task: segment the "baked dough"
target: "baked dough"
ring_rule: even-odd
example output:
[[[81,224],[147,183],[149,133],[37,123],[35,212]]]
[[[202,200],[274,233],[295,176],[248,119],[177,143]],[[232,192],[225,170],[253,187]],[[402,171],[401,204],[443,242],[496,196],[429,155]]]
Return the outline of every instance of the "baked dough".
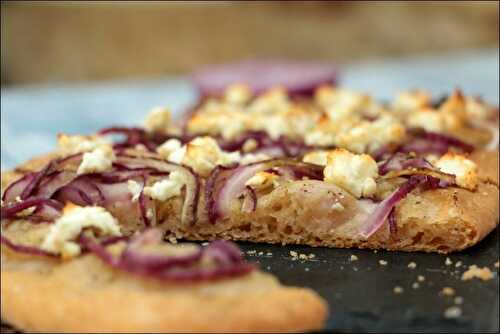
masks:
[[[138,278],[112,269],[92,255],[86,255],[70,261],[62,262],[15,254],[2,246],[1,314],[3,319],[18,329],[31,332],[225,332],[298,332],[318,330],[324,326],[328,313],[327,305],[317,294],[309,289],[282,286],[272,275],[258,271],[242,277],[206,283],[190,284],[173,284],[159,283],[151,279]]]

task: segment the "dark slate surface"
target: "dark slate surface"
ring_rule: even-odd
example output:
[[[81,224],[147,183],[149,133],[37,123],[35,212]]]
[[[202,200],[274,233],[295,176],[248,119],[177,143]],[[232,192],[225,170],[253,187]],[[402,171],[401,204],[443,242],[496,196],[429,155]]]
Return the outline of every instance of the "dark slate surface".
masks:
[[[449,255],[393,252],[341,249],[313,248],[304,246],[289,246],[240,244],[245,252],[257,250],[256,255],[246,254],[249,260],[260,263],[261,268],[276,275],[284,284],[309,287],[315,290],[329,302],[331,312],[326,330],[339,333],[362,332],[452,332],[456,333],[473,332],[499,332],[499,288],[498,269],[493,266],[499,258],[499,232],[498,228],[477,246],[463,252]],[[461,274],[472,264],[489,267],[494,273],[494,279],[485,282],[477,279],[465,282],[461,280]],[[443,287],[452,287],[457,295],[463,297],[462,316],[457,319],[447,319],[442,315],[447,308],[454,305],[454,297],[439,295]],[[305,254],[316,254],[313,260],[293,260],[290,254],[291,250]],[[412,284],[417,281],[418,274],[426,277],[418,289],[413,289]],[[401,286],[405,291],[396,295],[393,290],[395,286]],[[415,269],[408,268],[408,264],[413,261],[418,265]],[[349,261],[351,254],[358,256],[358,261]],[[445,265],[446,257],[450,258],[453,264],[449,266]],[[385,266],[381,266],[378,260],[384,260],[389,263]],[[455,267],[456,261],[462,261],[462,267]],[[269,251],[273,255],[266,255]]]

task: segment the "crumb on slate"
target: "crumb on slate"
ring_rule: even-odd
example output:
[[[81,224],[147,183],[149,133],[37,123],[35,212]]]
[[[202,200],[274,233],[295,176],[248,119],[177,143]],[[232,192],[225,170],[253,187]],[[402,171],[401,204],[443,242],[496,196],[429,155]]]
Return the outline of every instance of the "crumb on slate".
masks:
[[[271,252],[267,252],[266,254],[267,256],[271,256],[274,254]]]
[[[413,269],[414,269],[418,266],[417,265],[415,262],[411,262],[408,264],[408,268]]]
[[[311,259],[315,258],[315,254],[312,254],[312,253],[308,255],[309,259]]]
[[[453,296],[455,294],[455,290],[453,288],[449,287],[445,287],[441,290],[441,294],[445,296]]]
[[[387,261],[383,260],[379,260],[379,264],[382,266],[385,266],[389,263]]]
[[[414,289],[418,289],[420,286],[421,285],[417,282],[415,282],[412,284],[412,288]]]
[[[456,306],[452,306],[448,308],[447,308],[444,313],[444,317],[448,319],[454,319],[458,318],[462,315],[462,311],[460,307]]]
[[[448,266],[452,265],[453,263],[449,257],[447,257],[445,261],[445,265]]]
[[[486,267],[480,268],[476,265],[471,265],[468,270],[463,273],[461,279],[464,281],[470,280],[474,278],[477,278],[482,280],[485,281],[489,280],[493,278],[493,274],[490,269]]]
[[[260,256],[264,255],[264,251],[263,253],[262,251],[257,254]]]
[[[293,258],[297,258],[298,257],[298,253],[295,251],[291,251],[289,252],[290,254]]]
[[[358,259],[359,258],[355,255],[351,255],[350,257],[350,261],[357,261]]]
[[[307,267],[304,269],[307,273],[309,270],[309,268]]]
[[[393,290],[393,291],[395,294],[399,294],[403,293],[404,290],[403,289],[401,286],[395,286]]]
[[[455,267],[458,268],[462,266],[462,262],[461,261],[457,261],[455,264]]]
[[[425,281],[425,277],[422,275],[418,275],[417,280],[420,282],[424,282]]]
[[[462,298],[464,297],[458,296],[454,298],[454,303],[458,305],[459,305],[463,304],[464,299]]]
[[[255,250],[250,250],[246,252],[248,253],[246,254],[253,255],[257,253],[257,251]]]

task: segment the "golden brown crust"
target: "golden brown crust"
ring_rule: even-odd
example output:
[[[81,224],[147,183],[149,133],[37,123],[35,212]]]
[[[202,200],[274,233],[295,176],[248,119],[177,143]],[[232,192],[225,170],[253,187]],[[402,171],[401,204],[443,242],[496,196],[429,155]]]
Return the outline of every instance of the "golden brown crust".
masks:
[[[60,264],[50,264],[43,260],[20,258],[14,255],[7,260],[3,258],[1,287],[2,301],[2,318],[17,328],[26,331],[57,332],[264,332],[299,332],[323,328],[328,312],[327,305],[312,290],[282,286],[270,275],[258,271],[244,277],[209,283],[180,285],[160,283],[145,279],[137,279],[129,275],[114,271],[91,255]],[[3,249],[2,257],[13,253]]]

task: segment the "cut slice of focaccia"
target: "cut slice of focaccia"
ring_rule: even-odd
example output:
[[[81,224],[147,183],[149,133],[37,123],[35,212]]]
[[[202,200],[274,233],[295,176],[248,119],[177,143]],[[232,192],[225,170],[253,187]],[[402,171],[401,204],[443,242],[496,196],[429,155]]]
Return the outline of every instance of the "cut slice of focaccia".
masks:
[[[284,287],[271,275],[260,271],[244,261],[235,245],[220,241],[201,248],[192,244],[167,244],[161,241],[163,234],[160,230],[149,229],[129,240],[114,233],[109,220],[120,231],[118,223],[102,208],[68,206],[64,216],[51,225],[44,223],[36,224],[23,220],[10,221],[3,226],[1,255],[2,265],[1,273],[2,319],[20,330],[32,332],[252,332],[301,332],[321,329],[324,325],[328,312],[326,303],[313,291],[303,288]],[[68,232],[68,223],[78,226],[77,231]]]

